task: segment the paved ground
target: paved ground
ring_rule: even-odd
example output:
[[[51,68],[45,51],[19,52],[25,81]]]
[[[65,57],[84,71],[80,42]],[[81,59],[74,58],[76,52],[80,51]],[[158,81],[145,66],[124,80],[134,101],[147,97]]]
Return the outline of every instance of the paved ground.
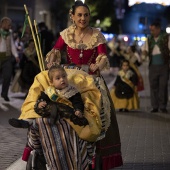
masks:
[[[120,133],[122,145],[122,153],[124,164],[124,166],[113,169],[116,170],[170,170],[170,103],[168,103],[168,108],[169,114],[157,113],[150,113],[150,101],[147,74],[147,65],[145,64],[140,68],[143,75],[144,80],[145,84],[145,90],[140,94],[140,110],[126,113],[121,113],[117,112],[117,118],[119,126]],[[7,120],[11,117],[18,117],[20,113],[19,109],[23,101],[24,94],[21,93],[17,94],[10,93],[10,97],[14,100],[9,104],[5,104],[3,108],[4,109],[0,108],[0,130],[1,134],[0,143],[0,170],[25,170],[25,164],[19,158],[21,157],[26,140],[26,130],[20,129],[16,129],[9,126]],[[104,76],[110,88],[111,87],[115,78],[105,73]],[[3,111],[7,109],[7,111]],[[170,85],[169,90],[170,92]]]
[[[17,118],[20,114],[20,108],[23,101],[24,94],[21,93],[15,94],[10,93],[10,97],[11,101],[9,104],[3,104],[2,101],[3,101],[0,97],[0,170],[4,170],[6,168],[19,158],[21,157],[24,147],[26,143],[26,137],[27,131],[23,129],[18,129],[11,127],[8,123],[8,119],[12,117],[16,117]],[[20,169],[15,169],[18,170]]]

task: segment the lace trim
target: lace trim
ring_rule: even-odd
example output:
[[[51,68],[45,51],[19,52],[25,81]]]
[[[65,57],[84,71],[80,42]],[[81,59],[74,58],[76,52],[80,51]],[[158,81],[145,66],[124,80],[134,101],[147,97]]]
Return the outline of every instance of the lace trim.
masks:
[[[130,70],[129,69],[126,73],[122,70],[121,69],[118,73],[118,74],[121,78],[125,78],[130,79],[131,76],[132,78],[133,72]]]
[[[46,62],[49,63],[50,61],[54,62],[61,63],[61,55],[60,51],[56,49],[53,49],[47,53],[46,56]]]
[[[106,87],[104,81],[102,77],[97,77],[96,79],[95,77],[95,82],[102,95],[101,101],[102,107],[102,109],[100,113],[100,116],[102,124],[102,130],[100,135],[97,139],[97,141],[98,141],[104,138],[105,136],[105,134],[107,130],[110,125],[111,121],[110,122],[111,116],[111,108],[110,101],[108,96]]]
[[[109,99],[106,88],[105,84],[102,78],[98,77],[97,80],[98,78],[98,84],[99,82],[100,89],[102,96],[102,102],[104,107],[105,119],[105,131],[107,131],[108,127],[109,127],[111,122],[110,123],[111,115],[111,111],[110,107],[111,108]]]
[[[64,97],[68,99],[73,96],[77,93],[78,93],[78,90],[73,86],[70,85],[64,89],[60,90],[56,90],[57,94],[60,94],[58,95]]]
[[[110,64],[108,58],[105,54],[99,54],[96,59],[96,64],[100,63],[100,61],[103,57],[106,61],[106,62],[105,66],[101,69],[103,70],[99,70],[101,71],[108,70],[110,68]]]
[[[92,28],[93,32],[93,34],[90,40],[86,45],[85,43],[85,48],[84,48],[85,50],[90,49],[92,49],[98,46],[98,45],[106,43],[106,40],[102,33],[97,29],[96,28]],[[76,42],[75,44],[74,37],[75,28],[72,24],[71,26],[61,32],[60,34],[67,45],[68,45],[72,48],[74,49],[78,49],[78,45]]]

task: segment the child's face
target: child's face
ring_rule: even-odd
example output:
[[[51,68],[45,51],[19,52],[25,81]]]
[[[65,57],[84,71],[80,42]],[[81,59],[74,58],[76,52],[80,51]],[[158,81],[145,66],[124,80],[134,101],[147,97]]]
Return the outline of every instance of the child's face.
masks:
[[[68,86],[68,81],[66,72],[65,72],[61,70],[56,70],[53,75],[53,79],[51,83],[52,83],[52,84],[56,89],[61,90]]]
[[[129,68],[129,64],[126,62],[125,61],[122,65],[122,69],[123,71],[127,71]]]

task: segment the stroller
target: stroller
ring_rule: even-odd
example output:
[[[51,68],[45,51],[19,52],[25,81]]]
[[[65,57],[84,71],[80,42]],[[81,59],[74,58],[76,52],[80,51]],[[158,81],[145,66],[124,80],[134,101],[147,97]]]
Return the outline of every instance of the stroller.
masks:
[[[26,170],[43,170],[48,169],[47,165],[46,164],[45,158],[43,154],[44,153],[40,153],[35,150],[33,150],[28,146],[27,145],[24,151],[22,159],[25,161],[27,161]],[[89,124],[86,118],[79,120],[78,121],[77,116],[70,117],[70,115],[74,115],[75,114],[71,114],[74,112],[72,108],[61,103],[57,106],[56,110],[57,110],[61,118],[69,118],[75,125],[84,126],[88,125]],[[101,159],[98,155],[95,160],[97,162],[93,163],[96,165],[95,168],[96,169],[100,170],[101,166],[102,168],[101,163],[102,161],[99,160]],[[66,67],[68,69],[75,70],[73,69],[80,70],[80,68],[78,67],[72,66],[74,65],[69,66],[64,65],[63,67]],[[100,132],[96,134],[93,134],[97,137],[96,138],[99,136]],[[92,169],[94,169],[93,164],[91,168]]]

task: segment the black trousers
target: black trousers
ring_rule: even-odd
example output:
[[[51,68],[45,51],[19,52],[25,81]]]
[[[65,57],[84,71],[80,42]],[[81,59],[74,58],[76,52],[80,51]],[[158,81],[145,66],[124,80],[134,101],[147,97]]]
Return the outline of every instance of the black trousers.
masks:
[[[165,109],[167,105],[168,99],[168,85],[169,73],[169,69],[168,65],[152,65],[150,66],[149,67],[149,74],[150,90],[151,100],[151,104],[154,109],[159,109],[157,108],[164,109]]]
[[[8,57],[6,60],[2,61],[1,60],[0,67],[2,74],[2,88],[1,95],[6,96],[4,97],[8,96],[8,92],[12,76],[13,72],[13,65],[14,57]]]

